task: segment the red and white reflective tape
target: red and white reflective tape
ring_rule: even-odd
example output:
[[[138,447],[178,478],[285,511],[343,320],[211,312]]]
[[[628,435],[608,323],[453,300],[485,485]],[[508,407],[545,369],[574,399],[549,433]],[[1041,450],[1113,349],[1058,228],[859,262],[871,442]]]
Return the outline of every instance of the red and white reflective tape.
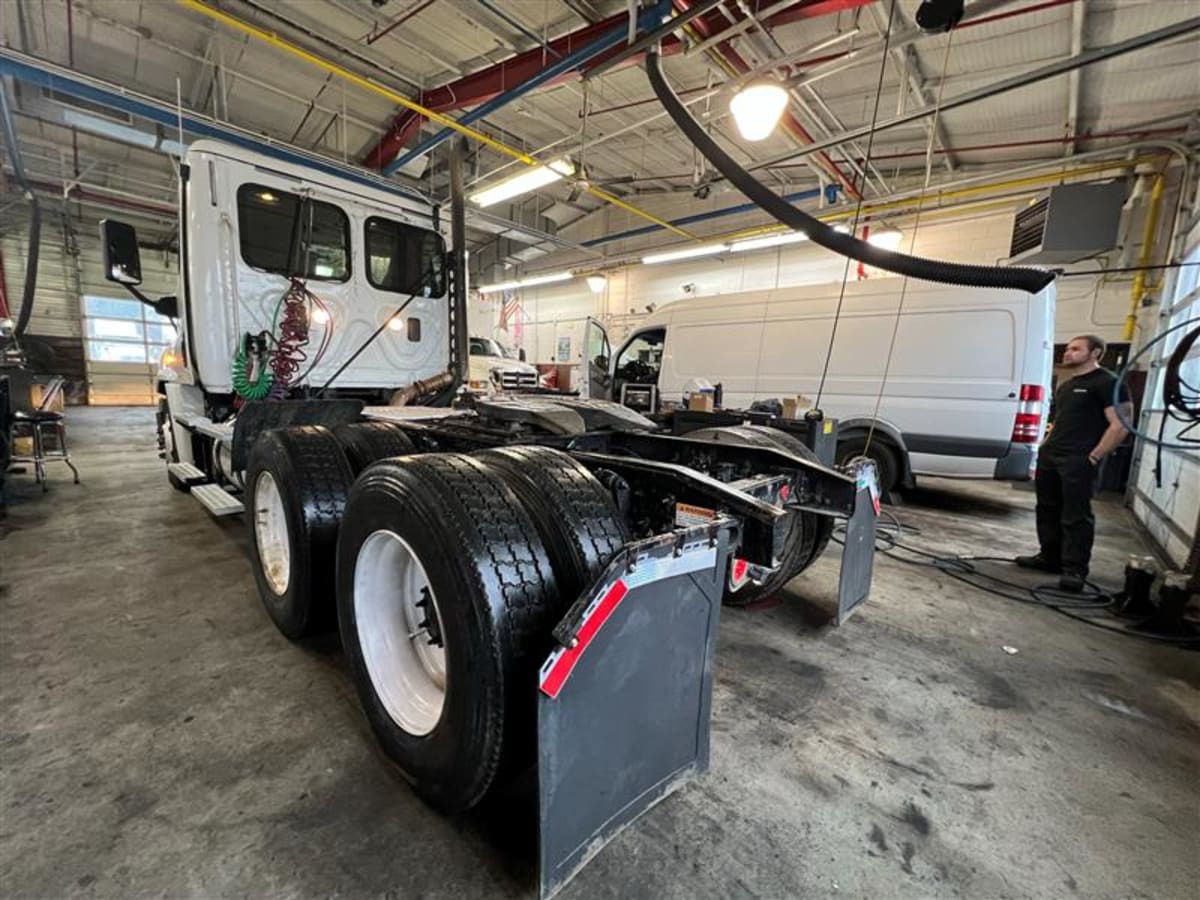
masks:
[[[540,690],[552,699],[556,698],[579,659],[600,629],[626,596],[628,588],[624,580],[620,578],[606,590],[601,597],[589,607],[579,628],[574,647],[554,650],[540,670]]]

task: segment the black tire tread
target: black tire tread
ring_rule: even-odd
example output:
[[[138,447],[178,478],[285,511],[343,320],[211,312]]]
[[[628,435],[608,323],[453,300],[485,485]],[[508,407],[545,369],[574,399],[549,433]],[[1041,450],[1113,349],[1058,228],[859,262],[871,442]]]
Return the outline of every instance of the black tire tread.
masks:
[[[498,662],[504,701],[487,705],[487,715],[475,736],[488,742],[488,754],[466,782],[450,786],[426,784],[414,778],[415,787],[430,803],[448,812],[461,812],[479,802],[497,778],[528,764],[536,751],[536,673],[552,641],[551,632],[563,610],[547,553],[529,516],[506,483],[482,463],[466,455],[436,453],[385,461],[371,467],[355,484],[347,511],[347,523],[353,522],[357,497],[378,490],[389,491],[422,510],[448,532],[447,560],[484,600],[490,658]],[[360,696],[371,714],[370,690],[366,675],[358,676]],[[340,565],[351,571],[354,547],[339,547]],[[494,610],[491,604],[498,600],[503,609]],[[347,622],[343,603],[343,626]]]
[[[303,577],[309,583],[299,586],[309,598],[295,621],[289,624],[277,618],[266,598],[268,590],[263,581],[259,581],[260,594],[275,623],[286,636],[294,639],[333,630],[336,620],[334,577],[337,535],[354,477],[338,443],[329,430],[321,426],[307,425],[269,431],[260,436],[252,449],[246,476],[248,510],[253,510],[258,473],[265,469],[271,471],[281,491],[299,507],[302,533],[297,537],[307,557],[293,566],[292,578]],[[262,574],[253,532],[254,523],[250,520],[252,553],[258,580]],[[280,471],[281,462],[292,471]]]
[[[332,431],[345,454],[355,477],[377,460],[415,453],[415,445],[402,429],[392,423],[379,421],[368,421],[338,425]]]
[[[565,453],[551,448],[525,445],[492,449],[475,454],[475,458],[493,468],[509,484],[530,514],[548,551],[559,588],[566,606],[595,578],[628,541],[628,535],[609,493],[588,469]]]

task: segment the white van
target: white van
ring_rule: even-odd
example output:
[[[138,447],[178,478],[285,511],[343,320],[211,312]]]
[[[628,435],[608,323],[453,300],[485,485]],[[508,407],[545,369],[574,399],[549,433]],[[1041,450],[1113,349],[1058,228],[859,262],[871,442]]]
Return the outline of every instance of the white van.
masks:
[[[887,487],[911,485],[915,475],[1029,480],[1044,429],[1043,404],[1050,383],[1055,295],[1053,283],[1036,295],[1017,290],[957,287],[909,280],[900,311],[901,278],[883,278],[847,284],[834,332],[840,285],[815,285],[682,300],[665,306],[640,323],[611,360],[596,329],[589,334],[589,363],[607,363],[606,391],[619,401],[623,385],[656,385],[660,405],[679,404],[688,380],[703,379],[722,387],[722,406],[747,409],[752,402],[801,394],[815,401],[831,340],[834,344],[820,404],[826,416],[839,420],[838,461],[860,454],[874,420],[870,452]],[[885,387],[883,381],[894,328],[895,340]]]

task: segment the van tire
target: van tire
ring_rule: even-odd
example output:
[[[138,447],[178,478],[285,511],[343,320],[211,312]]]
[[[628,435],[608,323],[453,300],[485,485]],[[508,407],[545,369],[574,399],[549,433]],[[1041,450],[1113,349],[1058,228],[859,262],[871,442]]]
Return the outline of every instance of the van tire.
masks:
[[[796,566],[788,576],[789,580],[804,571],[823,554],[831,538],[834,526],[834,517],[808,512],[798,512],[798,515],[805,517],[806,525],[816,530],[810,553],[806,559],[797,560]],[[762,434],[769,440],[773,441],[780,449],[819,465],[824,465],[816,453],[793,434],[765,426],[749,425],[741,426],[747,430]]]
[[[568,607],[593,582],[629,539],[628,535],[609,492],[587,468],[567,454],[553,448],[534,446],[512,446],[475,453],[475,457],[501,476],[513,490],[532,519],[547,550],[560,593]]]
[[[355,478],[371,464],[379,460],[413,453],[416,449],[412,441],[402,429],[392,423],[375,421],[340,424],[333,429],[333,434],[344,452]]]
[[[246,505],[255,578],[263,605],[279,631],[292,640],[333,630],[336,623],[334,596],[337,535],[353,476],[342,450],[329,430],[320,426],[298,426],[264,432],[253,444],[246,472]]]
[[[337,606],[343,646],[366,717],[381,747],[426,802],[444,812],[461,812],[477,804],[497,781],[528,768],[536,759],[537,671],[553,644],[551,632],[566,608],[557,591],[548,555],[532,520],[504,479],[482,462],[462,454],[431,454],[380,461],[363,473],[351,491],[337,546]],[[356,584],[370,582],[370,556],[361,552],[369,539],[382,533],[385,540],[396,536],[420,565],[428,594],[434,598],[444,659],[443,694],[436,717],[425,731],[406,727],[388,710],[388,687],[396,704],[395,685],[372,680],[386,675],[379,663],[368,664],[372,649],[359,630],[359,617],[368,614],[375,591],[356,596]]]
[[[795,511],[779,566],[761,585],[748,584],[735,591],[731,586],[731,578],[726,578],[722,603],[731,606],[746,606],[772,596],[793,578],[809,567],[824,550],[832,532],[833,522],[831,517],[803,511]],[[711,440],[718,442],[777,449],[819,464],[819,460],[813,452],[795,437],[764,426],[732,426],[719,428],[702,429],[688,433],[685,437]]]
[[[886,500],[898,489],[902,468],[897,449],[885,438],[881,438],[877,430],[868,449],[866,435],[854,436],[838,442],[835,456],[838,466],[844,466],[854,459],[865,455],[875,463],[881,493]]]

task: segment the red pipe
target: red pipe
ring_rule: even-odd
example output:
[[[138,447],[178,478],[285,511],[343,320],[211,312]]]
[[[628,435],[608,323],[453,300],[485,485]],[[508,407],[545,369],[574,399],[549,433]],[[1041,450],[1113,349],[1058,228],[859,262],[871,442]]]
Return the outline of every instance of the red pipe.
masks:
[[[628,21],[628,13],[622,12],[551,41],[547,45],[514,56],[502,62],[443,86],[422,92],[417,99],[420,104],[437,112],[449,112],[477,105],[514,86],[528,80],[546,67],[549,55],[561,56],[595,41],[603,33]],[[424,121],[422,116],[406,110],[397,116],[372,150],[364,156],[362,163],[369,168],[380,169],[397,156],[403,148],[419,131]],[[866,5],[873,0],[811,0],[781,12],[767,20],[767,25],[778,26]],[[661,55],[666,56],[681,52],[683,43],[671,35],[662,42]],[[583,67],[584,71],[600,64],[623,49],[618,46],[594,59]],[[550,87],[578,78],[578,72],[571,72],[545,86]],[[641,56],[630,57],[625,66],[640,63]]]

